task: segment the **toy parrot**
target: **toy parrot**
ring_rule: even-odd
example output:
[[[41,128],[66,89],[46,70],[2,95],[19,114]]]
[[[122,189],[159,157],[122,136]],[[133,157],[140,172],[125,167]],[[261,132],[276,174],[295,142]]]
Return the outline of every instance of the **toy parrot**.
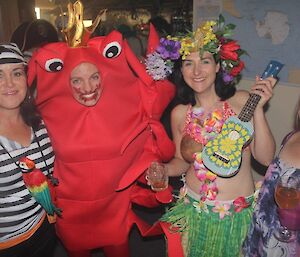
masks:
[[[21,169],[24,183],[27,188],[36,201],[38,203],[44,208],[47,213],[48,218],[50,223],[55,222],[56,218],[56,214],[61,217],[61,209],[57,208],[53,203],[51,197],[50,190],[47,177],[41,170],[36,168],[34,161],[33,161],[27,157],[22,157],[19,161],[19,166]]]

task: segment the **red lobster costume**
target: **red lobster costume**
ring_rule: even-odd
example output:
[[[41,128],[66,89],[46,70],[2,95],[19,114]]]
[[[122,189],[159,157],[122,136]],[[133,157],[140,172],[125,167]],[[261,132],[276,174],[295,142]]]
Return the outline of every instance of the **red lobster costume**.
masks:
[[[137,224],[142,234],[149,229],[148,225],[135,215],[131,208],[134,202],[145,206],[152,207],[159,204],[158,197],[161,202],[169,202],[171,198],[170,191],[166,194],[155,193],[148,189],[137,185],[137,180],[144,181],[144,172],[154,159],[167,161],[174,155],[174,146],[168,137],[162,125],[159,121],[164,110],[175,94],[175,87],[167,80],[155,81],[146,72],[144,65],[139,62],[119,32],[113,31],[108,36],[92,38],[88,42],[87,47],[71,48],[65,43],[61,42],[49,44],[39,49],[33,56],[29,64],[28,78],[30,86],[35,81],[37,93],[36,102],[48,129],[56,155],[54,172],[60,183],[56,193],[57,197],[56,204],[63,210],[62,217],[57,220],[57,232],[68,251],[92,249],[113,245],[117,245],[127,242],[129,232],[133,224]],[[69,81],[71,71],[81,62],[90,62],[96,65],[100,73],[101,80],[102,94],[96,106],[88,107],[80,104],[73,98]],[[159,43],[158,37],[152,26],[149,38],[148,52],[154,51]]]

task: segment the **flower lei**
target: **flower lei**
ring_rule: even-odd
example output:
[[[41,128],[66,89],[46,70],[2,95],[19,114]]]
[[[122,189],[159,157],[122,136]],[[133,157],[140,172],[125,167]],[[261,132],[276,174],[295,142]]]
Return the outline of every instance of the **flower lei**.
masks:
[[[222,110],[218,109],[208,114],[206,118],[204,118],[204,109],[201,107],[193,107],[191,111],[189,120],[187,120],[187,123],[185,128],[185,132],[191,136],[195,141],[204,145],[210,140],[214,138],[221,131],[224,121],[223,114]]]
[[[255,205],[256,199],[254,199],[258,196],[259,188],[256,188],[253,201],[252,204],[243,196],[238,197],[232,201],[224,202],[214,201],[214,207],[210,210],[212,211],[219,214],[219,219],[223,219],[227,216],[231,216],[233,212],[238,213],[252,205],[253,206]],[[196,201],[192,202],[193,207],[195,208],[198,213],[202,213],[203,212],[207,214],[209,214],[209,210],[207,202],[206,202],[201,199],[199,200],[201,201]],[[191,203],[189,199],[185,197],[188,193],[187,186],[182,186],[184,187],[180,188],[179,195],[178,199],[182,199],[186,203]],[[185,182],[185,177],[182,177],[182,180],[184,184]]]
[[[170,36],[161,39],[160,44],[155,53],[148,55],[147,54],[146,65],[147,72],[156,80],[165,78],[172,73],[173,66],[173,62],[181,56],[183,60],[193,51],[198,51],[201,55],[206,51],[212,53],[215,57],[217,62],[220,61],[223,74],[223,80],[226,85],[233,83],[234,84],[238,82],[241,76],[241,72],[245,66],[244,62],[240,58],[247,51],[242,50],[237,42],[230,38],[232,35],[235,28],[235,24],[229,24],[225,25],[225,19],[221,14],[218,20],[214,21],[207,21],[203,23],[197,28],[195,32],[188,32],[186,35]]]
[[[198,142],[204,145],[210,140],[214,138],[221,130],[225,120],[223,116],[222,110],[218,109],[210,113],[204,118],[204,109],[201,107],[193,107],[190,114],[190,119],[187,124],[185,128],[185,132]],[[215,200],[218,190],[215,180],[217,176],[213,173],[206,169],[203,164],[201,156],[201,152],[196,152],[193,157],[194,157],[194,167],[195,173],[197,177],[202,183],[200,190],[200,196],[202,201],[209,200]]]

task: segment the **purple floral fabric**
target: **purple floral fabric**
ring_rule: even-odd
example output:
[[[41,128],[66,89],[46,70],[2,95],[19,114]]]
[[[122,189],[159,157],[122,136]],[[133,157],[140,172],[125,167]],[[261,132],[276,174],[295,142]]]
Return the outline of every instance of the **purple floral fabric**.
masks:
[[[287,164],[277,156],[269,167],[265,176],[265,178],[259,193],[256,206],[254,210],[252,222],[249,229],[248,234],[243,244],[243,257],[300,257],[300,232],[297,230],[297,237],[295,241],[287,243],[281,242],[274,237],[274,233],[280,226],[280,224],[277,212],[277,206],[274,197],[275,187],[279,177],[288,175],[290,177],[300,177],[300,170]]]

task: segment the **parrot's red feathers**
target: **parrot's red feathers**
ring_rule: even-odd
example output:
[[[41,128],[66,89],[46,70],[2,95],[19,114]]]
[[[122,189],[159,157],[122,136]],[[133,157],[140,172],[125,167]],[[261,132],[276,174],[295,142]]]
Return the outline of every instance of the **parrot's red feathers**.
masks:
[[[23,174],[24,181],[27,186],[32,187],[36,186],[40,186],[45,182],[47,182],[47,178],[42,172],[40,169],[34,169],[34,170],[27,174]]]

